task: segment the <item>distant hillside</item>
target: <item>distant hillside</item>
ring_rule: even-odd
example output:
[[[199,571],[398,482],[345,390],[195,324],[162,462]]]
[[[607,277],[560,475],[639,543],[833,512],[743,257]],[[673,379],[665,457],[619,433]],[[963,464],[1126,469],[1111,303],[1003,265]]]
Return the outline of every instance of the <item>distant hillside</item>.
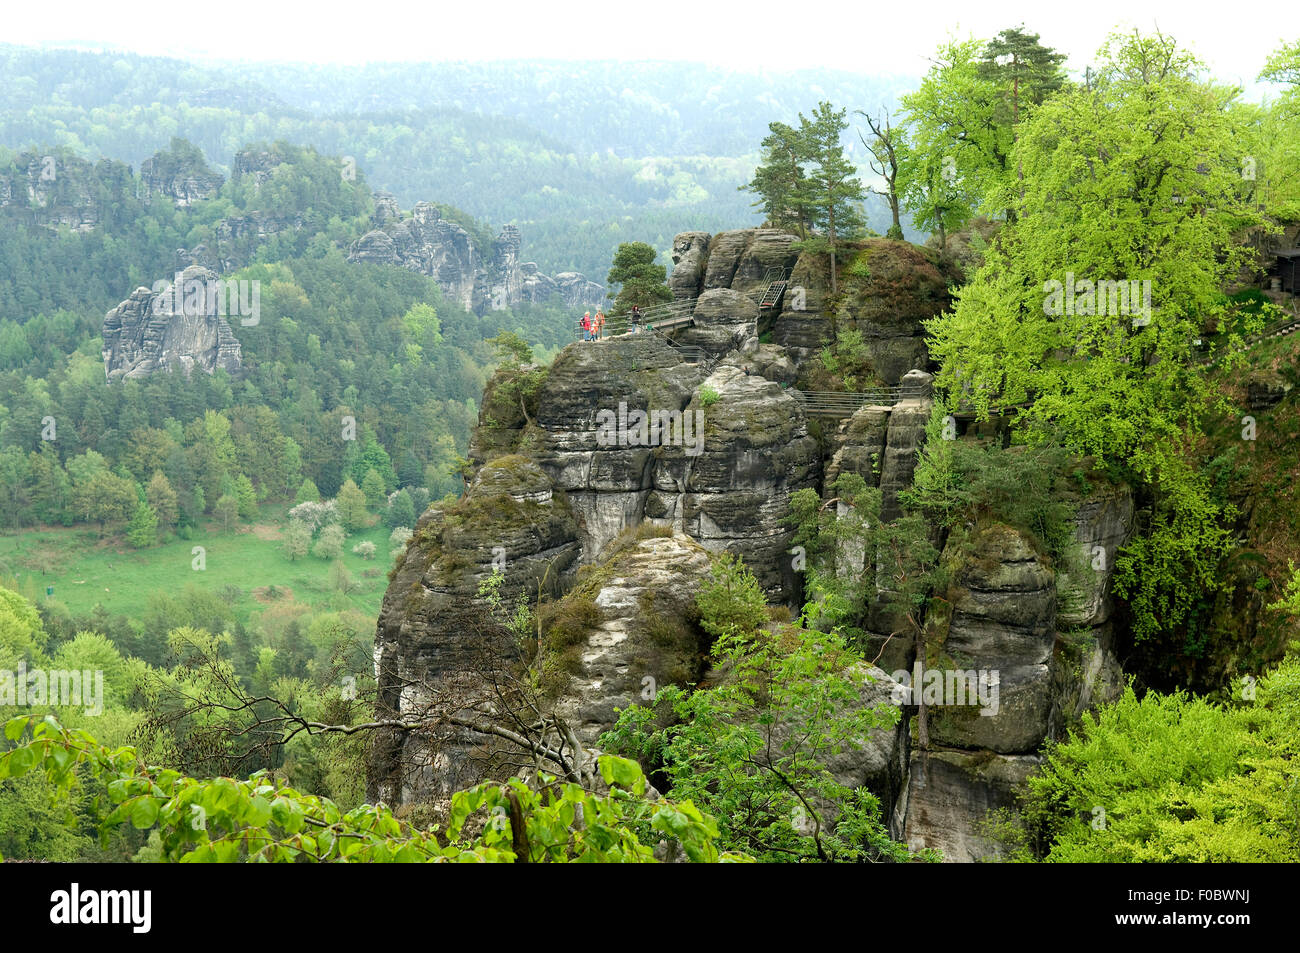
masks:
[[[200,148],[213,168],[229,176],[228,158],[250,140],[282,140],[353,158],[372,186],[391,191],[405,208],[423,199],[449,203],[495,225],[516,224],[539,267],[546,272],[579,271],[601,281],[619,241],[642,240],[667,253],[674,233],[691,229],[717,230],[757,221],[748,195],[736,189],[752,175],[757,146],[772,119],[792,120],[824,97],[854,108],[879,108],[909,83],[903,78],[880,79],[829,72],[742,74],[671,63],[619,64],[608,63],[382,64],[363,67],[233,66],[218,70],[160,58],[0,46],[0,82],[7,93],[0,107],[0,147],[62,146],[90,159],[111,157],[137,165],[180,134]],[[889,222],[883,202],[873,197],[868,204],[871,227],[882,232]]]

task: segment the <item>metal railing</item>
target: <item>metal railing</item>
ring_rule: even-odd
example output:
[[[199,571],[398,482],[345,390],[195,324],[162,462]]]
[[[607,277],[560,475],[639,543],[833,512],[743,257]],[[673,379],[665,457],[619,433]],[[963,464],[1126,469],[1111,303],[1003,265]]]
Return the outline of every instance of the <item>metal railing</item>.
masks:
[[[799,401],[806,415],[845,417],[850,416],[863,406],[893,406],[904,399],[922,396],[919,388],[897,385],[892,387],[874,389],[861,392],[812,392],[792,390],[792,395]]]
[[[654,333],[687,363],[701,364],[709,375],[716,367],[718,362],[716,358],[711,357],[705,349],[697,345],[683,345],[679,344],[669,337],[661,330],[655,329]]]
[[[694,300],[672,302],[641,311],[640,330],[671,330],[693,324]],[[608,315],[600,335],[602,339],[632,332],[634,329],[630,319],[630,314]],[[575,339],[583,339],[583,331],[579,320],[574,327]]]
[[[1258,344],[1268,340],[1289,335],[1300,331],[1300,317],[1292,316],[1283,319],[1267,327],[1258,333],[1244,340],[1241,352],[1251,349]],[[1216,363],[1224,357],[1227,352],[1220,351],[1201,357],[1196,363],[1203,365],[1210,365]]]

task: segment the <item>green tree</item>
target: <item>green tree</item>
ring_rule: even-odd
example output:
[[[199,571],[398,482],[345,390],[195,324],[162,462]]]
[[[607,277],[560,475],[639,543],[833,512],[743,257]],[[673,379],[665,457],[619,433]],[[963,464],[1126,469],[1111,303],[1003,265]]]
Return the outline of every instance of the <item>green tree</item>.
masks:
[[[258,504],[256,492],[250,479],[241,473],[235,481],[235,494],[237,501],[237,508],[240,518],[247,520],[253,520],[258,514]]]
[[[1025,835],[1021,841],[1021,856],[1055,862],[1295,863],[1300,857],[1300,761],[1297,741],[1300,722],[1300,663],[1293,654],[1256,685],[1245,705],[1224,706],[1180,693],[1147,692],[1139,699],[1131,686],[1115,704],[1086,715],[1068,739],[1049,747],[1044,768],[1031,779],[1024,801]]]
[[[763,210],[767,223],[773,227],[797,230],[801,239],[807,239],[807,212],[801,200],[806,184],[804,165],[809,160],[808,145],[801,137],[800,131],[784,123],[772,122],[769,126],[769,134],[762,142],[762,157],[751,182],[739,189],[754,193],[759,197],[752,205]]]
[[[690,803],[648,799],[644,775],[635,762],[607,755],[599,758],[599,772],[609,792],[599,795],[542,773],[531,785],[517,779],[482,784],[452,796],[447,828],[436,833],[401,821],[386,806],[364,804],[346,812],[328,798],[302,794],[279,776],[260,771],[243,781],[225,777],[200,779],[144,764],[135,748],[107,748],[86,732],[32,716],[12,719],[3,725],[5,737],[18,746],[0,756],[0,781],[40,773],[59,791],[70,792],[83,774],[102,780],[107,794],[92,806],[95,822],[103,834],[127,827],[157,832],[156,859],[166,862],[492,862],[497,863],[654,862],[654,850],[637,839],[639,830],[648,830],[656,841],[667,840],[692,862],[747,861],[750,857],[717,851],[717,823]],[[205,824],[194,824],[194,816],[202,814]]]
[[[701,613],[701,625],[708,634],[715,638],[726,636],[742,639],[751,638],[768,620],[766,598],[758,582],[739,557],[724,553],[712,566],[709,579],[702,587],[695,600]]]
[[[918,162],[911,179],[915,184],[911,202],[919,209],[927,209],[930,220],[950,231],[954,223],[966,221],[983,200],[989,208],[1013,220],[1017,209],[1008,199],[1010,184],[1024,178],[1024,168],[1012,159],[1012,149],[1019,136],[1019,126],[1048,98],[1065,87],[1062,54],[1039,43],[1039,36],[1018,27],[1007,29],[982,45],[978,40],[950,40],[941,45],[920,87],[902,98],[913,133]],[[961,210],[946,207],[960,202]]]
[[[134,482],[104,470],[96,471],[86,482],[80,484],[74,483],[72,494],[73,512],[82,519],[98,521],[102,533],[106,524],[126,521],[134,513],[138,499]]]
[[[133,515],[126,528],[127,539],[134,548],[143,548],[154,545],[157,541],[158,533],[158,516],[152,507],[143,501],[137,504]]]
[[[371,470],[375,470],[381,478],[384,493],[396,488],[397,478],[388,452],[380,445],[373,432],[367,431],[363,449],[352,465],[349,472],[353,481],[359,485],[363,482],[367,473]]]
[[[431,351],[442,344],[441,324],[435,307],[425,302],[418,302],[409,309],[401,320],[403,331],[410,342],[425,351]]]
[[[304,479],[295,497],[295,504],[306,502],[320,502],[321,498],[320,493],[315,483],[309,479]]]
[[[238,500],[233,494],[222,494],[213,506],[213,516],[222,523],[224,529],[229,532],[232,526],[238,520]]]
[[[0,855],[13,860],[27,860],[45,863],[85,861],[87,853],[95,841],[83,831],[78,823],[82,798],[61,798],[59,788],[43,776],[34,774],[0,782]]]
[[[20,660],[37,658],[44,649],[48,638],[39,614],[33,604],[17,592],[0,586],[0,667],[12,672]]]
[[[1256,197],[1264,203],[1270,216],[1281,221],[1300,220],[1300,40],[1280,47],[1271,55],[1259,76],[1259,80],[1283,86],[1281,93],[1246,129],[1254,134],[1246,140],[1247,147],[1241,161],[1243,180],[1251,187],[1248,194]]]
[[[837,294],[837,257],[843,242],[854,237],[865,223],[861,204],[865,197],[865,191],[853,165],[844,154],[841,136],[848,127],[845,109],[835,110],[829,102],[822,101],[810,119],[800,114],[800,138],[805,144],[810,165],[798,197],[809,224],[816,234],[802,244],[811,251],[830,255],[831,295]]]
[[[628,311],[634,306],[646,308],[672,300],[672,294],[666,283],[667,274],[665,266],[654,263],[658,253],[649,245],[643,242],[624,242],[619,245],[607,277],[607,283],[621,286],[616,296],[611,292],[609,296],[615,299],[613,310],[620,313]]]
[[[858,689],[866,674],[862,660],[836,635],[783,626],[768,630],[757,583],[738,563],[721,562],[697,599],[705,631],[717,634],[711,660],[725,676],[717,685],[688,692],[674,685],[659,689],[651,706],[634,706],[622,712],[614,729],[602,737],[602,747],[633,756],[668,777],[674,797],[688,797],[719,817],[719,843],[766,861],[855,861],[911,858],[904,846],[890,840],[877,799],[864,789],[853,790],[836,781],[831,766],[833,759],[868,743],[873,731],[897,724],[897,709],[865,707]]]
[[[1198,79],[1199,64],[1167,37],[1115,36],[1104,49],[1096,86],[1065,91],[1043,103],[1022,125],[1013,155],[1026,176],[1005,186],[1001,200],[1017,209],[1017,223],[1002,236],[951,311],[929,322],[932,356],[942,364],[938,382],[986,417],[994,404],[1028,404],[1018,420],[1030,440],[1058,440],[1068,452],[1114,468],[1154,497],[1151,531],[1136,539],[1117,562],[1117,589],[1132,602],[1138,639],[1182,626],[1195,605],[1223,583],[1216,567],[1229,542],[1225,509],[1211,497],[1208,480],[1188,456],[1200,438],[1202,418],[1222,403],[1192,366],[1202,329],[1227,315],[1221,288],[1242,268],[1249,250],[1233,237],[1244,224],[1261,222],[1258,213],[1241,201],[1235,130],[1222,90]]]
[[[503,364],[516,367],[526,366],[532,364],[534,360],[533,351],[526,341],[513,331],[506,330],[499,333],[485,342],[491,346],[498,361]]]
[[[367,506],[373,509],[377,509],[385,504],[387,497],[385,490],[383,479],[374,468],[367,470],[360,488],[365,496]]]
[[[416,517],[413,503],[409,492],[404,489],[394,494],[385,515],[385,524],[391,528],[414,526]]]
[[[161,470],[155,470],[146,488],[146,500],[157,516],[159,530],[165,532],[174,528],[179,517],[179,508],[177,496],[166,476]]]
[[[904,177],[912,186],[904,204],[914,212],[929,209],[929,219],[949,227],[969,219],[985,194],[1002,184],[1007,172],[1012,141],[1011,131],[997,121],[1000,100],[998,84],[981,65],[982,44],[974,38],[962,41],[953,39],[941,44],[919,88],[901,97],[912,140],[914,163]],[[948,207],[960,202],[960,210]]]
[[[54,448],[47,441],[39,453],[33,452],[28,455],[28,473],[29,487],[26,495],[30,501],[34,518],[40,522],[68,524],[71,520],[71,515],[68,511],[71,492],[71,484]]]
[[[911,214],[914,225],[938,237],[940,250],[946,248],[948,236],[963,227],[969,220],[977,199],[972,197],[958,177],[956,164],[951,154],[941,153],[934,147],[924,150],[913,150],[904,156],[900,176],[904,185],[900,199],[904,208]]]
[[[344,527],[349,531],[355,531],[365,528],[369,522],[366,496],[352,480],[348,478],[340,489],[336,499],[339,517]]]
[[[994,113],[994,122],[1011,131],[1013,141],[1016,128],[1031,108],[1041,105],[1048,97],[1064,88],[1066,80],[1062,67],[1066,55],[1041,44],[1039,34],[1027,32],[1021,27],[1004,29],[986,43],[979,66],[982,76],[991,82],[998,95],[999,107]]]

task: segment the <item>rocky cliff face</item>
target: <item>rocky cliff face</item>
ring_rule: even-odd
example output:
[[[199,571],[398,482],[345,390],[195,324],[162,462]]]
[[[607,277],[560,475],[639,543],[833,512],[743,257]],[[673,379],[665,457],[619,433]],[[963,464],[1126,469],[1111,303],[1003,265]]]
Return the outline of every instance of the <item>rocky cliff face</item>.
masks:
[[[708,651],[693,615],[693,600],[713,553],[739,553],[773,600],[797,607],[804,597],[786,518],[792,493],[813,487],[829,501],[837,475],[851,471],[881,490],[885,519],[901,515],[900,492],[910,486],[934,399],[918,322],[946,302],[942,271],[920,251],[866,247],[868,261],[845,295],[859,328],[876,329],[875,355],[906,390],[898,402],[863,407],[847,419],[809,419],[791,388],[801,363],[826,334],[829,314],[758,308],[769,268],[785,268],[805,277],[808,302],[823,300],[817,262],[792,254],[790,234],[755,229],[712,236],[689,232],[674,240],[673,294],[694,304],[696,327],[676,333],[679,344],[694,344],[708,359],[691,364],[656,333],[628,334],[565,348],[525,399],[509,385],[528,369],[505,372],[489,383],[469,455],[477,476],[456,507],[426,513],[385,597],[376,649],[387,714],[415,718],[440,686],[474,683],[482,651],[499,658],[527,656],[530,647],[496,645],[474,635],[485,608],[477,593],[497,557],[510,594],[553,591],[536,638],[551,709],[574,730],[570,743],[590,749],[646,686],[726,677],[701,670]],[[875,730],[837,756],[832,769],[845,785],[869,787],[886,808],[894,835],[914,848],[939,847],[951,861],[995,857],[1004,849],[984,831],[987,811],[1012,807],[1042,748],[1086,707],[1113,696],[1120,683],[1110,630],[1110,567],[1132,524],[1133,501],[1123,489],[1096,487],[1078,499],[1075,538],[1080,560],[1056,567],[1017,529],[996,523],[974,526],[959,545],[934,526],[933,539],[952,573],[923,650],[900,631],[879,593],[866,618],[868,653],[881,666],[864,668],[862,705],[895,704],[906,714],[896,728]],[[440,740],[394,738],[372,750],[373,790],[384,797],[415,799],[446,793],[453,770],[462,781],[490,768],[482,737],[451,734]],[[918,695],[907,695],[907,679],[917,666],[969,681],[970,702],[927,705],[928,748],[917,745]],[[876,578],[875,553],[857,552],[851,570]],[[782,321],[800,345],[779,344]],[[880,281],[875,298],[853,285]],[[759,343],[766,329],[779,343]]]
[[[16,156],[12,166],[0,169],[0,209],[23,223],[53,228],[66,227],[79,232],[90,232],[99,226],[115,205],[124,202],[134,188],[130,167],[110,159],[92,163],[75,156],[27,151]]]
[[[241,366],[241,350],[228,322],[229,302],[218,295],[218,281],[215,273],[197,266],[185,269],[178,282],[162,285],[155,291],[141,287],[105,316],[102,333],[105,368],[108,380],[143,377],[158,371],[179,371],[188,375],[196,368],[208,373],[220,368],[232,374],[238,373]]]
[[[948,288],[957,281],[957,273],[933,253],[907,243],[881,239],[867,239],[856,256],[841,263],[841,295],[836,304],[836,322],[841,331],[854,328],[861,334],[871,361],[882,382],[895,385],[912,368],[926,369],[929,360],[922,322],[946,309],[950,303]],[[784,346],[799,363],[821,348],[825,334],[824,313],[831,300],[828,261],[814,256],[802,256],[790,279],[791,289],[802,289],[802,294],[788,293],[772,329],[773,341]]]
[[[479,313],[512,307],[524,302],[536,303],[557,297],[573,309],[598,306],[604,302],[604,287],[576,273],[562,273],[553,277],[540,273],[535,264],[521,261],[522,240],[517,226],[506,225],[489,250],[479,251],[469,233],[459,224],[442,218],[437,208],[429,202],[416,203],[409,219],[404,217],[391,193],[375,192],[374,229],[355,241],[349,249],[349,260],[402,266],[435,279],[446,294],[466,309]]]
[[[413,537],[392,575],[379,619],[375,645],[376,671],[383,707],[412,717],[449,697],[455,700],[443,715],[491,710],[498,661],[516,658],[522,649],[486,625],[478,588],[496,566],[508,567],[501,596],[512,603],[521,593],[558,592],[570,579],[582,551],[574,508],[536,463],[520,455],[506,455],[481,467],[461,504],[449,511],[430,509],[419,518]],[[386,733],[371,751],[370,794],[392,804],[415,797],[440,797],[490,773],[480,741],[454,725],[439,741],[436,757],[430,757],[428,744],[401,732]]]
[[[201,154],[195,150],[183,153],[160,151],[141,164],[139,179],[141,197],[148,203],[160,198],[171,202],[176,208],[187,208],[204,199],[211,197],[220,189],[224,181],[223,177],[208,167]]]

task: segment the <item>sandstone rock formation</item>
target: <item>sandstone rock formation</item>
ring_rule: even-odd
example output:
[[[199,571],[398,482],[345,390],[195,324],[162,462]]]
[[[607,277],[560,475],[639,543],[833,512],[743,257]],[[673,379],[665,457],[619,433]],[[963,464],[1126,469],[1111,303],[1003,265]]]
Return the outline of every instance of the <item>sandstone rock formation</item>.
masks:
[[[695,326],[680,330],[674,337],[682,345],[698,345],[712,356],[721,357],[733,350],[745,350],[751,340],[753,348],[758,346],[757,324],[759,313],[758,305],[753,298],[729,288],[719,288],[706,291],[696,300],[693,312]]]
[[[901,492],[911,485],[934,401],[921,323],[947,304],[947,275],[930,254],[901,242],[866,241],[835,318],[862,331],[880,376],[905,388],[899,401],[862,407],[846,419],[808,419],[792,386],[828,329],[826,277],[818,260],[792,253],[793,236],[773,230],[749,229],[718,234],[685,233],[674,240],[670,287],[677,301],[691,303],[695,324],[671,335],[704,356],[675,349],[658,332],[622,335],[566,347],[548,368],[506,372],[543,374],[532,401],[517,396],[501,375],[488,384],[469,455],[477,475],[461,504],[426,514],[386,597],[377,641],[386,712],[417,713],[424,697],[409,683],[468,670],[484,646],[475,636],[485,609],[476,589],[491,567],[492,541],[510,554],[505,573],[510,594],[552,589],[559,597],[541,612],[538,656],[557,716],[573,729],[572,743],[593,750],[622,707],[644,699],[645,682],[685,684],[726,678],[726,672],[702,671],[707,647],[695,625],[693,600],[713,552],[740,554],[773,600],[796,606],[804,599],[785,520],[794,491],[814,488],[829,502],[837,476],[853,472],[881,491],[883,519],[902,516]],[[950,572],[921,650],[879,588],[863,619],[866,656],[861,697],[864,708],[885,702],[903,710],[897,726],[848,743],[829,766],[839,783],[874,791],[886,810],[893,835],[915,849],[936,848],[949,860],[995,859],[1007,849],[986,827],[991,809],[1013,817],[1017,796],[1048,742],[1090,706],[1113,698],[1122,681],[1113,643],[1110,588],[1115,554],[1131,533],[1134,502],[1126,489],[1098,482],[1076,493],[1075,558],[1055,564],[1020,530],[986,519],[953,539],[937,524],[928,533]],[[385,796],[401,796],[404,762],[419,764],[417,787],[446,790],[452,772],[486,764],[482,739],[461,734],[420,755],[402,738],[373,751],[372,772]],[[971,697],[926,704],[929,747],[917,744],[918,699],[903,678],[917,665],[967,683]],[[806,310],[760,311],[759,300],[770,268],[791,269]],[[879,581],[878,553],[845,552],[846,571]],[[380,256],[399,253],[391,227],[370,242]],[[545,278],[521,265],[525,291]],[[504,658],[519,649],[498,645],[492,651]]]
[[[677,300],[685,300],[697,298],[701,293],[710,240],[711,236],[705,232],[686,232],[676,236],[673,243],[671,255],[674,267],[669,277],[669,286]]]
[[[937,847],[950,862],[998,858],[1007,848],[989,837],[986,825],[990,809],[1014,815],[1015,797],[1030,772],[1040,763],[1039,748],[1092,705],[1113,700],[1124,686],[1109,627],[1111,562],[1082,562],[1074,571],[1089,577],[1073,581],[1053,569],[1022,533],[996,522],[977,532],[964,559],[950,549],[945,559],[962,559],[946,599],[952,611],[940,627],[938,644],[931,646],[929,666],[974,677],[986,673],[997,681],[996,705],[939,706],[930,710],[931,751],[913,751],[908,787],[895,806],[894,832],[914,849]],[[1076,546],[1092,560],[1097,549],[1122,546],[1131,528],[1132,500],[1126,489],[1101,487],[1082,500],[1076,518]]]
[[[842,329],[854,328],[861,333],[878,376],[887,384],[897,384],[908,370],[928,367],[922,322],[946,309],[950,301],[948,289],[956,275],[933,254],[908,243],[882,239],[867,239],[855,260],[842,262],[841,282],[843,294],[836,320]],[[798,361],[803,361],[819,350],[827,333],[823,311],[830,297],[829,266],[824,259],[803,255],[794,268],[782,310],[772,329],[774,342],[785,346]]]
[[[436,206],[427,202],[416,203],[409,219],[404,217],[391,193],[375,192],[374,229],[352,243],[348,260],[401,266],[436,279],[445,294],[465,309],[480,313],[513,307],[525,302],[537,303],[557,297],[572,309],[594,307],[604,303],[605,288],[577,273],[565,272],[552,277],[540,273],[535,263],[521,261],[522,240],[517,226],[506,225],[489,249],[479,249],[465,227],[443,218]]]
[[[197,149],[179,150],[174,148],[170,151],[160,151],[142,163],[139,178],[142,199],[150,203],[157,197],[162,197],[178,208],[187,208],[215,194],[222,186],[224,179],[220,174],[210,169]]]
[[[408,715],[454,699],[444,715],[462,711],[491,713],[497,660],[514,658],[521,649],[484,624],[485,610],[478,598],[479,586],[497,566],[507,566],[501,596],[510,604],[524,591],[535,598],[539,589],[559,592],[582,552],[573,508],[537,464],[521,456],[502,456],[483,466],[460,504],[449,510],[431,509],[422,515],[393,575],[381,609],[375,643],[376,671],[383,707]],[[385,734],[372,749],[369,794],[394,804],[412,796],[446,795],[484,773],[469,763],[482,740],[454,730],[432,760],[419,739],[397,731]]]
[[[694,684],[702,674],[707,638],[693,622],[693,599],[702,581],[708,577],[710,562],[707,552],[692,539],[681,534],[655,535],[634,541],[606,561],[601,571],[565,597],[570,600],[587,600],[595,611],[591,627],[572,645],[566,647],[566,681],[555,710],[573,726],[581,742],[594,751],[602,733],[615,724],[620,710],[650,699],[660,686]]]
[[[100,225],[109,209],[125,200],[134,187],[129,166],[107,159],[93,163],[75,156],[28,151],[15,155],[12,166],[0,169],[0,208],[6,215],[26,224],[55,228],[66,227],[78,232],[90,232]]]
[[[986,824],[991,812],[1015,810],[1017,793],[1023,790],[1027,778],[1041,763],[1041,758],[1032,755],[997,757],[983,751],[970,752],[953,749],[940,749],[929,752],[912,751],[904,789],[895,805],[893,830],[913,851],[927,848],[939,850],[946,862],[970,862],[997,858],[1004,852],[1004,846],[992,837]]]
[[[794,531],[783,521],[788,513],[790,496],[798,489],[818,487],[821,477],[821,456],[797,401],[775,382],[722,365],[701,385],[719,395],[716,401],[705,408],[697,398],[690,407],[703,414],[705,422],[701,452],[693,457],[681,446],[663,447],[653,473],[653,490],[646,502],[645,517],[684,531],[713,551],[738,553],[762,585],[778,602],[795,598],[801,587],[789,553]]]
[[[210,373],[219,368],[235,375],[241,368],[241,349],[226,317],[233,313],[223,287],[219,295],[217,274],[200,267],[190,267],[181,274],[179,283],[167,284],[156,292],[142,286],[105,316],[102,335],[106,375],[108,379],[143,377],[158,371],[179,371],[188,375],[195,369]]]

